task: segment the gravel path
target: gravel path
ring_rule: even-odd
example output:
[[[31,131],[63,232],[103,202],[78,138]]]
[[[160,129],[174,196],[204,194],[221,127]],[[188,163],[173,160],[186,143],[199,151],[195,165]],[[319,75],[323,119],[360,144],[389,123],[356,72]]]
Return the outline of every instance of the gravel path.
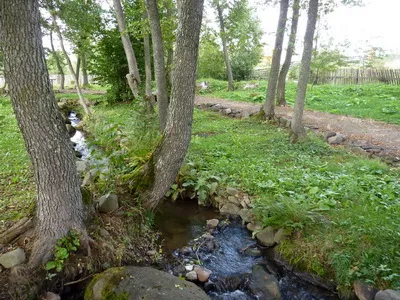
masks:
[[[369,119],[362,119],[353,117],[308,110],[305,110],[303,118],[305,126],[324,133],[333,133],[342,134],[347,137],[345,143],[362,149],[370,153],[390,158],[394,162],[400,162],[400,126],[386,123]],[[258,112],[261,108],[260,104],[231,101],[227,100],[200,96],[196,96],[195,102],[196,106],[212,106],[217,104],[221,105],[224,109],[228,108],[232,110],[241,111],[242,114],[252,114]],[[293,107],[276,107],[276,114],[280,117],[291,119],[293,115]]]

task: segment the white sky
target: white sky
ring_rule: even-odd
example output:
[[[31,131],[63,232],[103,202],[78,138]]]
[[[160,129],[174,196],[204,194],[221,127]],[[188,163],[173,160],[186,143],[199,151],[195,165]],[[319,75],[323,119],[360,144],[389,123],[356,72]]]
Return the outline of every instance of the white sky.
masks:
[[[399,32],[400,26],[400,0],[365,0],[365,7],[346,7],[340,6],[334,12],[327,16],[322,22],[326,24],[328,29],[321,32],[321,36],[324,36],[327,40],[332,37],[335,43],[344,43],[346,40],[351,43],[346,52],[347,55],[354,56],[358,54],[356,50],[362,48],[368,48],[368,46],[381,47],[389,53],[400,53],[400,36]],[[266,7],[263,12],[258,8],[258,16],[261,21],[263,30],[266,34],[264,40],[267,44],[265,50],[267,55],[271,55],[273,45],[275,38],[275,34],[279,13],[279,6],[275,7]],[[302,45],[306,24],[306,11],[302,11],[299,24],[299,40],[298,45]],[[296,50],[299,54],[300,47]],[[292,16],[290,10],[288,16]]]

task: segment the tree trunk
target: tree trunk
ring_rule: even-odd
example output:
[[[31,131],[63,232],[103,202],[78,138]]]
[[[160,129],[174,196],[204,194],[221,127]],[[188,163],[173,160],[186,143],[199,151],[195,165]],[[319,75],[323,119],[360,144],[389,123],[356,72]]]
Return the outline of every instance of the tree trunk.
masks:
[[[167,120],[168,116],[168,108],[169,104],[167,86],[167,81],[164,58],[164,50],[162,34],[157,4],[155,0],[146,0],[146,7],[148,14],[150,25],[152,39],[154,60],[155,75],[157,91],[158,114],[160,129],[160,131],[163,131],[166,125]]]
[[[173,80],[172,84],[171,99],[167,123],[164,131],[162,140],[155,151],[151,160],[150,171],[153,177],[153,182],[148,191],[143,194],[144,205],[148,208],[154,209],[175,180],[185,156],[190,142],[191,134],[191,127],[193,116],[196,72],[199,42],[199,38],[202,16],[204,0],[187,0],[183,1],[178,1],[178,21],[179,23],[176,36],[176,49],[174,59]]]
[[[276,35],[275,46],[273,53],[270,72],[267,89],[266,98],[263,109],[267,120],[273,120],[275,116],[275,111],[274,113],[275,105],[276,90],[279,73],[280,65],[280,61],[284,36],[286,23],[287,19],[288,5],[289,0],[280,0],[280,13]]]
[[[88,106],[87,100],[84,97],[80,88],[79,81],[77,74],[74,69],[72,63],[64,46],[63,39],[60,29],[57,23],[55,14],[54,13],[50,16],[52,16],[53,26],[58,36],[60,43],[61,48],[66,60],[69,67],[70,71],[73,76],[75,80],[75,85],[80,103],[84,110],[87,115],[90,115],[90,110]]]
[[[224,20],[222,12],[222,9],[220,5],[219,0],[217,0],[216,6],[218,14],[218,16],[220,27],[220,37],[222,41],[223,50],[224,58],[226,66],[226,70],[228,79],[228,90],[233,92],[234,88],[233,77],[229,55],[227,47],[226,36],[225,29]]]
[[[151,57],[150,42],[148,33],[146,32],[143,37],[144,50],[145,68],[145,94],[146,100],[151,107],[153,107],[154,103],[154,97],[152,93],[151,82],[152,84],[152,76],[151,61]],[[147,12],[143,12],[143,19],[147,19]]]
[[[57,68],[59,73],[61,77],[60,84],[60,89],[63,90],[64,90],[65,86],[65,78],[64,71],[61,64],[60,59],[57,52],[56,53],[53,41],[53,32],[54,31],[50,30],[50,41],[52,52],[54,56],[56,63]]]
[[[81,61],[81,57],[78,53],[77,58],[76,67],[75,71],[76,69],[76,84],[79,85],[80,85],[79,81],[80,75],[80,69]]]
[[[87,66],[86,55],[83,51],[81,54],[82,73],[82,86],[84,87],[89,85],[88,79]]]
[[[282,66],[279,76],[277,90],[277,105],[282,106],[286,106],[287,104],[285,96],[285,90],[286,78],[291,64],[291,60],[294,52],[297,33],[298,23],[300,8],[300,0],[294,0],[292,8],[293,12],[292,13],[292,19],[291,30],[287,50],[285,60]]]
[[[74,153],[51,87],[43,50],[40,25],[39,6],[37,0],[5,0],[0,2],[1,24],[0,38],[4,52],[5,72],[9,85],[12,105],[33,166],[37,190],[36,215],[36,238],[30,259],[30,265],[35,266],[48,260],[51,255],[51,251],[58,240],[67,234],[70,229],[86,234],[84,223],[85,213],[80,190],[80,186],[76,170]]]
[[[172,83],[172,78],[173,58],[173,44],[172,40],[169,44],[168,42],[167,57],[166,69],[167,85],[167,91],[170,91]],[[168,5],[167,8],[166,14],[167,18],[172,18],[172,17],[174,13],[174,8],[170,5]]]
[[[140,76],[135,55],[130,39],[127,29],[126,22],[123,10],[121,4],[120,0],[113,0],[113,3],[116,14],[118,24],[124,49],[127,59],[129,71],[129,74],[126,75],[127,80],[131,90],[135,98],[138,98],[139,94],[138,88],[138,84],[140,84]]]
[[[296,99],[294,107],[294,113],[291,125],[292,136],[292,140],[295,142],[301,138],[305,137],[306,133],[302,122],[302,118],[304,109],[307,86],[308,81],[310,73],[310,64],[312,56],[313,45],[313,41],[317,18],[318,12],[318,0],[309,0],[308,18],[307,25],[304,41],[304,48],[301,62],[302,61],[297,88]]]

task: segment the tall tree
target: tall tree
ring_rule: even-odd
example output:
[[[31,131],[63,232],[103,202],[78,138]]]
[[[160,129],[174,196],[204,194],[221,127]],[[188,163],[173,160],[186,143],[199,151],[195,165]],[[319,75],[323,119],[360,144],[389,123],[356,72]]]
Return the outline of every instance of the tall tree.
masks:
[[[52,249],[58,240],[67,234],[70,229],[81,232],[85,236],[84,216],[85,216],[79,182],[76,170],[74,153],[70,145],[70,141],[52,90],[46,66],[39,21],[39,6],[37,0],[2,0],[0,4],[0,38],[5,60],[5,75],[9,83],[11,102],[31,160],[34,172],[37,190],[36,211],[36,238],[30,259],[30,265],[35,266],[49,259]]]
[[[276,90],[279,73],[282,48],[287,17],[288,8],[289,4],[289,0],[280,0],[280,13],[276,35],[275,46],[273,51],[270,74],[268,81],[267,91],[266,96],[266,100],[263,107],[264,112],[267,120],[273,120],[275,115],[275,102]]]
[[[287,104],[285,94],[286,78],[290,67],[293,54],[295,49],[295,45],[297,33],[298,23],[300,12],[300,0],[294,0],[292,6],[292,17],[290,34],[287,48],[285,60],[281,68],[279,75],[277,89],[277,105],[284,106]]]
[[[138,88],[138,84],[140,84],[140,76],[135,54],[133,49],[127,28],[124,14],[120,0],[113,0],[113,4],[117,19],[122,41],[127,59],[128,62],[129,72],[126,76],[128,83],[135,98],[138,98],[139,94]]]
[[[178,6],[178,27],[176,37],[176,42],[172,80],[171,101],[169,107],[168,118],[161,142],[155,151],[149,165],[150,169],[148,173],[153,177],[153,182],[149,188],[142,196],[146,207],[151,208],[155,208],[175,180],[186,154],[189,144],[191,136],[191,126],[193,117],[196,71],[199,42],[199,37],[202,18],[204,0],[181,0],[177,2]]]
[[[154,100],[154,96],[152,94],[152,90],[151,86],[152,80],[151,56],[150,44],[150,40],[147,27],[144,29],[143,38],[144,51],[145,67],[145,95],[148,101],[153,105]],[[147,12],[143,12],[143,19],[146,20],[148,19],[147,14]]]
[[[159,12],[158,11],[157,2],[154,0],[145,0],[149,19],[152,39],[154,61],[155,75],[157,90],[158,115],[159,119],[160,131],[163,131],[166,125],[167,120],[168,108],[168,103],[167,78],[165,66],[164,56],[164,52],[163,37],[161,29]]]
[[[54,31],[50,30],[50,36],[51,54],[55,60],[58,72],[61,78],[60,83],[60,88],[62,91],[65,87],[65,76],[63,68],[61,63],[61,59],[59,56],[59,55],[55,49],[53,39],[53,32]]]
[[[213,3],[217,11],[220,29],[220,38],[221,38],[224,57],[226,67],[226,71],[228,80],[228,90],[232,91],[234,88],[233,76],[229,54],[227,44],[227,38],[225,30],[225,22],[223,12],[223,8],[221,5],[220,0],[214,0],[214,2]]]
[[[318,12],[318,0],[309,0],[308,17],[307,25],[304,40],[304,46],[298,83],[297,87],[296,98],[294,108],[294,113],[291,125],[292,136],[292,140],[295,142],[302,138],[306,135],[302,120],[305,102],[306,93],[308,80],[309,80],[311,59],[312,57],[313,45],[313,41],[316,24],[317,20]]]

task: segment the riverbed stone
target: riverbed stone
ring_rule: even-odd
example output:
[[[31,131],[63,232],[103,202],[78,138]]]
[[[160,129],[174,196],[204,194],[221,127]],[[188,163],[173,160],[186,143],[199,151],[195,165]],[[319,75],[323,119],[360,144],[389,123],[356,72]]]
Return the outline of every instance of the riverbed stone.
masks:
[[[100,212],[106,213],[114,211],[119,208],[117,195],[108,193],[108,194],[101,196],[99,200],[98,199],[99,204],[98,208]]]
[[[219,222],[219,220],[217,219],[209,219],[211,220],[207,220],[207,228],[212,229],[216,228],[218,226]]]
[[[379,290],[374,288],[374,287],[363,282],[359,280],[358,280],[353,283],[354,292],[359,300],[374,300],[376,294]]]
[[[271,300],[278,300],[282,298],[280,293],[278,280],[271,274],[265,271],[265,269],[260,265],[255,265],[252,269],[252,273],[250,277],[250,281],[249,288],[250,292],[258,298],[256,299]]]
[[[71,124],[66,124],[67,131],[70,137],[74,136],[74,135],[76,132],[75,126],[74,128]]]
[[[198,276],[196,271],[195,270],[191,270],[193,271],[188,272],[185,276],[187,280],[192,281],[196,281],[198,280]]]
[[[248,223],[252,221],[254,217],[254,214],[248,209],[241,209],[239,212],[239,216],[240,216],[243,222],[244,223]]]
[[[11,251],[4,254],[0,256],[0,263],[3,267],[7,268],[11,268],[16,266],[19,265],[25,261],[26,257],[24,250],[20,248]]]
[[[203,290],[193,283],[187,281],[183,281],[177,277],[161,271],[148,267],[138,267],[128,266],[130,267],[111,268],[96,276],[90,283],[85,292],[84,300],[90,300],[113,299],[161,299],[165,300],[188,299],[198,299],[202,300],[209,299]]]
[[[238,189],[231,187],[227,187],[226,191],[228,194],[229,195],[234,196],[239,193]]]
[[[247,248],[244,253],[249,256],[256,257],[262,256],[262,253],[260,249],[256,248]]]
[[[278,244],[280,244],[283,240],[287,239],[290,235],[290,231],[289,230],[284,228],[280,228],[275,234],[274,237],[274,241]]]
[[[194,265],[186,265],[185,268],[186,271],[193,271],[194,267]]]
[[[251,222],[253,223],[248,223],[246,227],[247,227],[248,230],[252,232],[256,231],[260,231],[262,230],[262,226],[260,224],[256,223]]]
[[[224,205],[223,205],[220,210],[220,213],[224,215],[231,215],[235,216],[239,214],[240,209],[239,207],[232,203],[228,203]]]
[[[228,200],[229,202],[235,204],[233,205],[239,206],[241,205],[238,199],[234,196],[228,196]]]
[[[208,281],[209,278],[212,273],[212,271],[206,268],[198,266],[196,266],[195,265],[194,270],[197,274],[197,277],[200,282],[204,282]]]
[[[383,290],[378,292],[375,296],[374,300],[400,300],[400,291],[388,289],[387,290]]]
[[[256,237],[258,240],[263,246],[270,247],[274,246],[276,243],[274,239],[274,231],[272,227],[270,226],[267,227],[260,231],[256,234]]]
[[[76,160],[76,166],[78,174],[81,174],[89,168],[89,167],[88,163],[82,160]]]

